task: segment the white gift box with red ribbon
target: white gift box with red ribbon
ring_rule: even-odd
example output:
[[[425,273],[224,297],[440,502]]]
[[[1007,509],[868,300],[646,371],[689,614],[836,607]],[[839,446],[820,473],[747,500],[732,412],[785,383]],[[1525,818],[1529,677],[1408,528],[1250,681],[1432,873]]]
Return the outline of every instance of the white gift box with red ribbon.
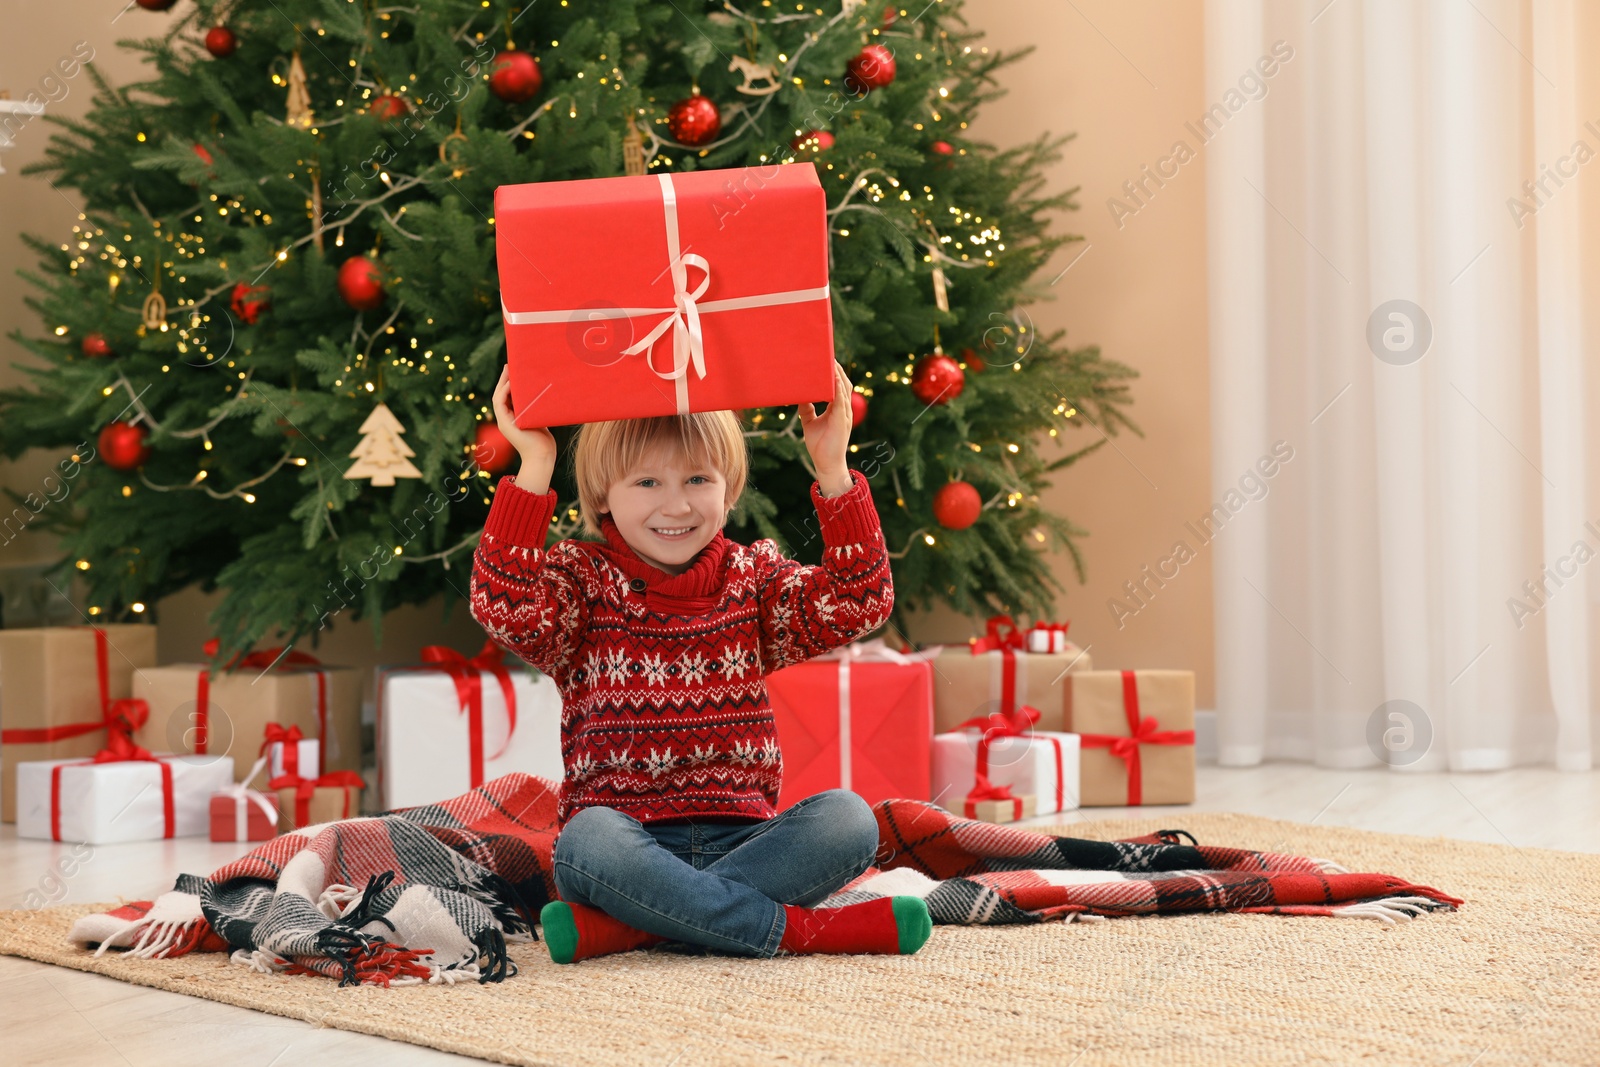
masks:
[[[481,710],[463,709],[454,679],[440,671],[384,668],[378,672],[377,749],[382,807],[386,810],[432,803],[460,795],[482,782],[511,772],[524,772],[560,783],[565,773],[561,752],[561,695],[552,677],[517,669],[509,670],[516,708],[513,730],[502,687],[490,671],[479,671]],[[481,753],[481,767],[473,767],[473,751]],[[473,744],[472,731],[480,731],[478,745]]]
[[[156,754],[156,758],[97,762],[81,760],[32,761],[18,764],[18,837],[101,844],[208,835],[210,797],[233,784],[234,764],[231,756]]]
[[[1074,734],[1055,732],[1031,732],[1016,736],[992,736],[988,748],[988,779],[995,786],[1007,786],[1016,797],[1031,794],[1036,797],[1035,816],[1073,810],[1079,807],[1079,736]],[[932,757],[934,798],[938,804],[958,814],[964,814],[964,802],[976,783],[977,750],[981,734],[976,730],[963,730],[934,735]]]

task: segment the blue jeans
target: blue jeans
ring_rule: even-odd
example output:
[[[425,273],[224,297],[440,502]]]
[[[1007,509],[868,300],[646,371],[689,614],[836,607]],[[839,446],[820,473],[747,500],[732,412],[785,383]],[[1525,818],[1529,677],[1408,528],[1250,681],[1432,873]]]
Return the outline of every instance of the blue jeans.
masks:
[[[561,830],[554,849],[554,878],[561,900],[592,906],[639,930],[733,954],[766,957],[776,954],[786,925],[783,904],[813,906],[863,872],[874,858],[879,840],[877,821],[868,804],[857,794],[837,788],[809,797],[769,820],[743,823],[689,822],[645,823],[610,807],[587,807],[574,814]]]

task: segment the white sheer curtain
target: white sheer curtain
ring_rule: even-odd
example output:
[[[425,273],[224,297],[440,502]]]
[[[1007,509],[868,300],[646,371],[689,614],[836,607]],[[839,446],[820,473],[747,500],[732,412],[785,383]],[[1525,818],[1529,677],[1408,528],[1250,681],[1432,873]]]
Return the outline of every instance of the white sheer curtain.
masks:
[[[1597,443],[1594,342],[1585,340],[1585,307],[1596,304],[1595,265],[1582,263],[1585,186],[1600,188],[1600,107],[1585,99],[1578,64],[1600,52],[1576,0],[1207,0],[1207,103],[1225,107],[1206,146],[1214,492],[1219,504],[1279,441],[1294,451],[1213,542],[1220,762],[1231,766],[1287,757],[1340,768],[1385,764],[1410,770],[1484,770],[1531,764],[1590,770],[1596,741],[1592,606],[1600,581],[1600,497],[1590,456]],[[1280,40],[1294,51],[1270,79],[1240,82]]]

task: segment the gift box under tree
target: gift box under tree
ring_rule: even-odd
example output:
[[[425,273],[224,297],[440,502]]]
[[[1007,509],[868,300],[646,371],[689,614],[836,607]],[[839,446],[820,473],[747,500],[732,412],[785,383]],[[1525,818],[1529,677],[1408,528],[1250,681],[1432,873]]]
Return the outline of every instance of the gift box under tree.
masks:
[[[107,725],[125,715],[135,672],[156,665],[156,626],[133,624],[0,630],[0,822],[17,821],[16,767],[20,762],[88,758],[108,743]]]
[[[421,665],[379,668],[376,674],[377,744],[381,805],[386,810],[442,801],[482,785],[487,780],[520,770],[559,783],[564,774],[561,746],[561,696],[553,678],[504,664],[504,650],[490,641],[471,659],[445,646],[426,646],[420,652]]]
[[[212,671],[205,663],[166,665],[141,671],[134,684],[134,695],[150,704],[152,724],[135,738],[143,744],[181,748],[196,754],[239,751],[253,756],[269,724],[298,727],[304,736],[319,739],[319,766],[305,770],[314,776],[329,770],[356,770],[361,766],[360,679],[355,669],[323,665],[311,654],[272,648],[237,657],[222,671]],[[215,639],[205,645],[205,655],[214,655]],[[245,774],[249,765],[241,760],[236,773]],[[159,736],[152,733],[158,724],[165,724]]]
[[[832,312],[829,294],[827,202],[814,164],[808,162],[499,186],[495,196],[496,247],[513,402],[519,425],[528,427],[828,400],[834,391]]]
[[[1084,806],[1131,806],[1193,803],[1195,792],[1194,708],[1194,675],[1189,670],[1074,671],[1064,695],[1063,713],[1071,732],[1080,735],[1080,804]]]
[[[211,795],[232,781],[234,772],[231,756],[154,754],[132,742],[127,726],[138,725],[134,719],[109,732],[107,745],[88,760],[25,761],[17,766],[18,837],[100,844],[207,835]]]
[[[766,676],[766,683],[783,757],[783,775],[778,804],[780,811],[819,792],[835,788],[851,788],[870,803],[892,798],[930,798],[930,751],[932,732],[932,653],[900,653],[887,648],[881,638],[849,645]]]
[[[978,819],[977,804],[990,800],[1003,806],[1013,797],[1030,797],[1030,815],[1054,814],[1079,807],[1079,737],[1071,733],[1035,731],[1034,725],[1042,716],[1038,709],[1025,706],[1012,716],[993,715],[971,719],[955,731],[939,734],[933,738],[933,794],[935,802],[955,813]],[[1029,817],[1018,813],[1011,818]]]
[[[250,788],[251,783],[268,769],[268,756],[261,756],[242,781],[227,786],[212,795],[209,810],[209,838],[215,842],[244,842],[268,840],[276,836],[279,819],[277,796],[273,793],[264,793]]]
[[[963,721],[992,714],[1012,715],[1021,706],[1037,707],[1042,715],[1036,727],[1043,732],[1065,732],[1061,714],[1066,674],[1092,669],[1090,655],[1065,639],[1066,623],[1039,623],[1024,631],[1008,616],[991,616],[986,622],[986,634],[964,645],[943,646],[935,663],[934,722],[936,733],[950,732]]]
[[[355,771],[340,770],[313,777],[286,776],[272,779],[267,786],[275,792],[279,814],[278,829],[281,834],[328,822],[355,817],[360,814],[360,798],[366,782]]]

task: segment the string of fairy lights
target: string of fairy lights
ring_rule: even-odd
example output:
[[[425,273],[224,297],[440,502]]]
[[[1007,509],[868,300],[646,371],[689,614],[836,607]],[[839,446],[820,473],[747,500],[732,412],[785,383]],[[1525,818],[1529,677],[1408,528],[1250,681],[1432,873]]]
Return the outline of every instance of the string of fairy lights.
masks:
[[[338,218],[325,229],[319,203],[323,178],[314,161],[299,160],[284,180],[310,183],[304,198],[309,227],[299,220],[274,219],[270,207],[250,204],[243,196],[211,194],[171,223],[150,216],[139,203],[151,233],[137,240],[131,225],[122,225],[120,242],[80,214],[71,241],[60,246],[68,255],[67,269],[75,276],[84,268],[104,268],[106,284],[115,296],[132,273],[158,290],[160,278],[172,286],[185,286],[198,261],[209,254],[205,236],[187,230],[189,221],[274,232],[292,225],[298,232],[278,242],[270,260],[234,272],[257,283],[310,243],[322,248],[325,234],[331,234],[335,249],[346,246],[346,229],[370,210],[380,214],[400,239],[421,240],[402,226],[408,204],[388,205],[399,196],[460,179],[466,170],[441,144],[438,162],[413,175],[375,164],[377,188],[370,196],[342,202]],[[915,190],[881,167],[870,166],[853,173],[827,159],[814,141],[771,158],[786,163],[808,158],[846,189],[828,213],[831,234],[843,242],[853,237],[846,215],[870,211],[911,233],[923,250],[921,261],[937,269],[994,269],[1006,246],[1001,224],[950,203],[939,207],[940,195],[928,184]],[[362,313],[355,314],[347,350],[351,356],[332,384],[349,398],[382,390],[384,373],[429,375],[441,380],[442,401],[474,406],[477,422],[494,418],[486,399],[460,370],[456,355],[428,345],[399,319],[405,303],[395,300],[386,321],[369,333],[364,331]],[[173,437],[201,437],[207,453],[212,449],[210,434],[247,395],[248,372],[213,350],[214,318],[206,305],[238,283],[235,278],[176,301],[177,321],[155,326],[182,359],[161,364],[162,373],[170,373],[174,362],[208,366],[221,359],[231,375],[223,390],[232,395],[205,426],[184,431],[163,427],[137,399],[131,384],[120,373],[105,395],[124,385],[152,430]],[[601,51],[592,61],[565,59],[574,69],[569,91],[551,94],[524,119],[500,134],[511,139],[537,140],[536,121],[553,112],[574,122],[582,112],[606,113],[596,94],[623,91],[629,82],[617,58]],[[309,132],[315,137],[391,95],[416,99],[416,72],[390,82],[371,72],[375,42],[389,38],[390,11],[374,11],[376,34],[359,41],[345,62],[350,89],[333,100],[341,112],[312,119]],[[808,83],[796,70],[806,52],[829,32],[867,5],[861,0],[847,0],[833,16],[799,2],[792,13],[770,0],[760,0],[761,14],[752,14],[724,0],[721,15],[762,29],[805,20],[819,22],[792,50],[778,54],[777,82],[804,91]],[[695,152],[702,158],[715,149],[759,132],[762,117],[779,94],[758,96],[755,103],[732,102],[726,108],[737,120],[717,139],[693,148],[662,135],[667,119],[645,107],[637,107],[647,169],[674,166],[674,153]],[[155,491],[197,490],[217,499],[237,498],[254,503],[252,489],[287,466],[304,467],[308,461],[290,448],[263,473],[224,490],[210,486],[203,466],[189,482],[162,486],[140,474],[141,483]],[[889,24],[869,29],[869,38],[892,37],[907,41],[916,62],[942,59],[948,68],[958,61],[945,31],[938,31],[938,40],[920,39]],[[945,125],[965,131],[967,121],[949,122],[950,87],[940,84],[930,93],[926,120],[911,124],[919,133]],[[510,46],[510,24],[476,31],[469,20],[455,35],[467,46],[482,45],[502,33]],[[752,437],[774,432],[793,434],[799,423],[781,411],[775,414],[783,429],[761,428],[767,413],[754,414]],[[983,507],[1013,506],[1038,498],[1014,489],[997,492]],[[917,354],[909,353],[905,368],[888,371],[882,381],[898,386],[909,385]],[[440,559],[448,568],[450,554],[467,548],[475,535],[444,551],[408,560]],[[870,399],[877,384],[866,370],[857,390]],[[282,88],[291,80],[275,66],[268,74],[272,84]],[[1052,413],[1068,420],[1078,413],[1063,402]],[[897,471],[893,472],[897,506],[906,507]],[[575,530],[578,517],[575,507],[559,518]],[[472,444],[467,444],[464,477],[473,473]],[[911,535],[934,546],[934,534],[920,528]],[[316,26],[307,38],[327,42],[327,29]],[[964,46],[959,55],[988,54],[989,48]],[[229,258],[219,254],[214,266],[228,275]],[[907,226],[890,212],[899,206],[911,217]],[[562,46],[559,37],[548,40],[548,53],[555,54]],[[1002,456],[1019,453],[1018,443],[1006,443]],[[486,495],[494,491],[486,471],[475,472],[490,483],[482,487]],[[816,132],[796,128],[795,137],[802,140]],[[196,153],[210,166],[209,154],[196,144]],[[954,155],[966,155],[966,149],[944,145]],[[875,442],[851,443],[852,453]],[[836,79],[823,76],[821,85],[832,88]],[[146,143],[148,134],[140,130],[134,139]],[[983,452],[979,443],[968,442],[973,452]],[[64,336],[69,328],[59,325],[55,334]],[[1012,372],[1022,371],[1020,361],[1011,365]],[[492,233],[495,219],[484,220]],[[326,58],[324,42],[316,50]],[[150,248],[161,249],[152,261]],[[436,326],[431,316],[422,325]],[[943,45],[944,56],[932,54]]]

